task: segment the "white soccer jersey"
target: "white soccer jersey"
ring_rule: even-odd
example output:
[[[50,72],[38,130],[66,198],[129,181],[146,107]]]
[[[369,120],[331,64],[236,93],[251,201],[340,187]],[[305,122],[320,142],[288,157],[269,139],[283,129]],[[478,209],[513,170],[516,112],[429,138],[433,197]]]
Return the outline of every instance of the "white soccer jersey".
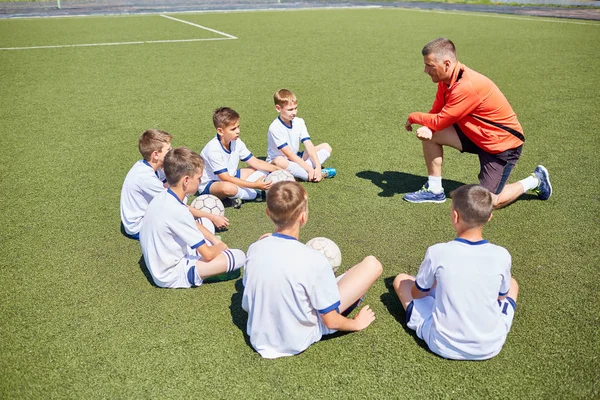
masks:
[[[155,172],[150,164],[145,160],[140,160],[133,165],[126,177],[121,191],[120,208],[121,219],[125,230],[129,235],[135,235],[139,233],[142,221],[149,203],[154,197],[165,190],[164,183],[166,180],[162,168]]]
[[[232,176],[236,175],[239,161],[248,161],[253,155],[247,148],[243,141],[239,138],[230,142],[230,150],[226,150],[221,143],[217,134],[215,138],[211,139],[201,151],[201,155],[206,164],[201,180],[203,186],[211,181],[220,180],[218,175],[225,172]]]
[[[175,193],[168,189],[155,197],[148,207],[140,232],[140,243],[145,261],[155,283],[160,287],[177,288],[184,288],[194,286],[196,281],[194,271],[195,261],[199,258],[196,249],[205,243],[204,237],[197,227],[194,218],[185,204],[181,202]]]
[[[502,247],[491,244],[484,240],[477,242],[470,242],[464,239],[458,238],[452,241],[431,246],[427,251],[416,278],[417,289],[427,292],[437,280],[431,327],[423,339],[427,342],[432,351],[446,358],[475,360],[491,358],[500,351],[505,341],[508,331],[501,317],[501,309],[498,304],[498,296],[507,294],[510,287],[511,275],[511,257],[508,251]]]
[[[324,314],[338,308],[340,304],[340,296],[335,277],[329,263],[324,255],[289,236],[275,233],[271,236],[254,243],[248,249],[243,280],[244,288],[242,307],[248,312],[247,333],[254,349],[264,358],[275,358],[298,354],[320,339],[322,335],[318,314]]]
[[[278,116],[270,125],[268,131],[268,139],[267,162],[271,162],[276,156],[283,156],[282,148],[289,146],[293,153],[297,154],[300,147],[300,143],[311,139],[305,123],[302,118],[296,117],[291,122],[291,126],[287,126]]]

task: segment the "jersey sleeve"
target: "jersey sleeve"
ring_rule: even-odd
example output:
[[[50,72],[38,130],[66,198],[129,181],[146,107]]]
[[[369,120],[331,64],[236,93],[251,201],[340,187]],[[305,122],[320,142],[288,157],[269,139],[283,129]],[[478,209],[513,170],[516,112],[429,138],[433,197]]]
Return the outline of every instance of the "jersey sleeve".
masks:
[[[244,162],[248,161],[253,155],[249,150],[245,144],[241,139],[237,139],[236,147],[237,146],[239,146],[239,159]]]
[[[312,282],[312,287],[308,290],[308,294],[311,305],[322,315],[334,310],[338,310],[341,303],[339,292],[336,280],[330,265],[326,258],[323,255],[323,259],[321,262],[317,273]]]
[[[279,150],[289,145],[288,140],[288,136],[286,132],[282,129],[276,128],[278,127],[271,126],[269,129],[268,134],[273,140],[274,143]]]
[[[206,243],[204,236],[197,228],[194,218],[185,205],[181,205],[182,209],[176,216],[170,224],[170,228],[175,236],[189,247],[195,250],[199,247]]]
[[[501,283],[499,291],[499,296],[505,296],[507,295],[510,288],[511,278],[511,272],[512,259],[509,253],[508,255],[507,266],[506,268],[501,275]]]
[[[208,168],[212,171],[214,175],[218,175],[224,172],[228,172],[228,165],[227,160],[225,156],[222,152],[211,149],[204,154],[206,154],[205,161]]]
[[[416,112],[409,114],[408,118],[409,122],[419,124],[427,127],[435,131],[438,131],[446,128],[457,122],[472,112],[482,102],[478,94],[471,85],[458,83],[453,89],[448,91],[445,103],[439,112],[435,113],[426,113]],[[439,106],[437,96],[433,107],[434,111]]]
[[[424,292],[429,292],[431,289],[435,281],[435,267],[434,263],[432,259],[432,251],[430,247],[426,253],[423,261],[420,266],[415,282],[418,290]]]
[[[300,141],[303,143],[308,140],[310,140],[310,136],[307,129],[305,121],[302,119],[298,119],[297,123],[298,123]]]
[[[163,183],[156,175],[153,175],[143,180],[142,184],[140,186],[141,191],[150,198],[154,198],[157,195],[166,190]]]

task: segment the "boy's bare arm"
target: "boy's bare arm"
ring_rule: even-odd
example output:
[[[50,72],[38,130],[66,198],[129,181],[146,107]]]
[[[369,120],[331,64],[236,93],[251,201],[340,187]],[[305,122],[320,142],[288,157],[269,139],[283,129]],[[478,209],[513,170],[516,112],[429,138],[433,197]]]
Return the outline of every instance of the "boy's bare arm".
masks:
[[[221,181],[225,182],[229,182],[234,184],[237,186],[246,188],[263,190],[267,190],[271,187],[271,182],[266,182],[260,179],[254,182],[249,182],[230,175],[226,171],[218,175]]]
[[[280,149],[288,160],[300,165],[302,168],[308,172],[310,178],[313,171],[314,171],[312,167],[296,154],[291,150],[289,146],[287,146]]]
[[[364,329],[370,325],[374,321],[375,317],[373,310],[366,304],[353,319],[347,318],[340,314],[335,310],[329,312],[320,316],[327,327],[327,328],[342,331],[359,331]]]
[[[221,229],[227,227],[229,224],[229,219],[223,216],[216,215],[202,211],[188,205],[188,208],[192,214],[196,219],[204,217],[210,220],[217,228]]]
[[[275,165],[259,159],[254,156],[253,156],[248,160],[245,162],[251,167],[257,170],[265,171],[269,172],[273,172],[277,170],[282,169],[281,168]]]
[[[314,170],[314,177],[310,177],[319,182],[322,178],[321,173],[321,165],[315,147],[310,139],[307,140],[303,142],[303,143],[310,160],[312,160],[314,165],[315,165]]]

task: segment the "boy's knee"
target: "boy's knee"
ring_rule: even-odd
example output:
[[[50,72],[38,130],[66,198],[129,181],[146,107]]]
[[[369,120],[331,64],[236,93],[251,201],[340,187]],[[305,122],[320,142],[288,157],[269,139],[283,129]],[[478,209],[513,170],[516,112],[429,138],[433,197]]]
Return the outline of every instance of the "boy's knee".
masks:
[[[403,282],[408,280],[411,281],[414,279],[412,276],[404,273],[400,273],[402,274],[397,275],[395,279],[394,278],[393,286],[396,291],[398,291],[402,283]]]
[[[223,191],[226,196],[229,197],[235,196],[238,192],[238,186],[232,183],[227,182],[223,187]]]
[[[328,143],[324,143],[321,145],[322,149],[326,150],[327,152],[331,154],[332,152],[332,148]]]
[[[278,156],[273,159],[272,163],[277,166],[281,168],[287,168],[288,164],[288,162],[287,158],[280,156]]]
[[[383,268],[381,262],[374,256],[370,255],[366,257],[365,257],[364,261],[366,265],[368,265],[369,268],[372,272],[374,274],[378,277],[382,274],[383,270]]]

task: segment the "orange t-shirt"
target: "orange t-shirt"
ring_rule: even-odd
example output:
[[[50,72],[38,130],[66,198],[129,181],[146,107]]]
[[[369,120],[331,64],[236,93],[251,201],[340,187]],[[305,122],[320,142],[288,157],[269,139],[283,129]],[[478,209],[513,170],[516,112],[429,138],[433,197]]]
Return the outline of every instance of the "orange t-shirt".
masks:
[[[426,126],[434,131],[442,130],[456,123],[464,134],[479,147],[489,153],[494,154],[518,147],[524,143],[523,130],[510,104],[497,86],[487,77],[457,62],[449,85],[439,81],[435,100],[429,113],[413,112],[408,117],[409,122]]]

